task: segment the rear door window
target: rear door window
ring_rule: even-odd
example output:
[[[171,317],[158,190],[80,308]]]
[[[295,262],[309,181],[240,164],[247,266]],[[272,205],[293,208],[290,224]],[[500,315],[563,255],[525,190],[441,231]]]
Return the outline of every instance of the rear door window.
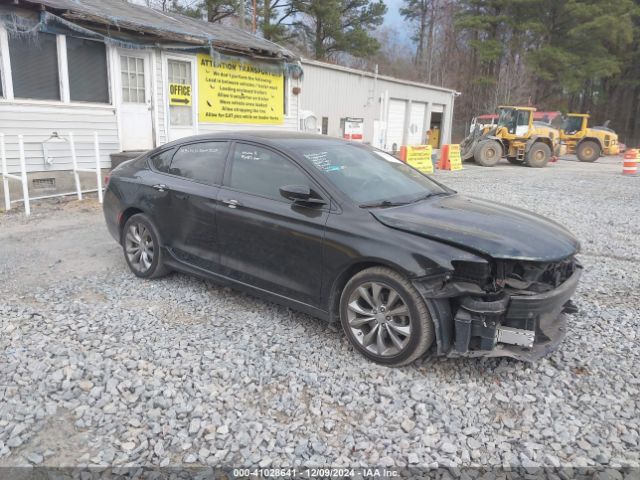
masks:
[[[174,155],[168,173],[211,185],[220,185],[225,162],[229,148],[229,142],[223,141],[217,141],[215,142],[202,142],[183,145],[177,149]]]
[[[168,173],[171,161],[173,155],[174,149],[170,149],[158,153],[151,156],[150,159],[151,163],[155,169],[159,171],[164,173]]]

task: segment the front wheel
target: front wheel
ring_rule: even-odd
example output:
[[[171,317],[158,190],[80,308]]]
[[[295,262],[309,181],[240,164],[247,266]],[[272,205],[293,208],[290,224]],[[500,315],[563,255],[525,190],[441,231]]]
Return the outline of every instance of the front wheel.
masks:
[[[601,150],[599,145],[595,141],[587,140],[580,143],[577,148],[576,155],[580,162],[593,162],[599,158],[601,154]]]
[[[496,165],[502,156],[502,147],[499,142],[492,140],[484,140],[475,147],[474,154],[474,159],[477,164],[487,167],[492,167]]]
[[[424,354],[433,342],[435,336],[433,323],[424,300],[408,280],[393,270],[383,267],[374,267],[362,271],[349,280],[342,293],[340,304],[340,317],[343,328],[351,344],[366,357],[377,363],[394,367],[405,365],[414,361]]]
[[[125,259],[132,272],[137,276],[143,278],[157,278],[166,275],[169,271],[163,264],[163,255],[160,246],[160,241],[158,232],[151,220],[145,214],[136,214],[127,220],[124,227],[122,237],[122,243]]]
[[[547,144],[540,142],[535,142],[530,148],[526,155],[526,164],[530,167],[537,168],[541,168],[545,167],[551,158],[551,148]]]

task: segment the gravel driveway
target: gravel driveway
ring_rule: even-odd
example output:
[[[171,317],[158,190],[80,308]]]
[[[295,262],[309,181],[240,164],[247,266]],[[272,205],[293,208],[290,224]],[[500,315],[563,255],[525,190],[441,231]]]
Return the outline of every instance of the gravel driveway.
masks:
[[[506,359],[459,359],[425,358],[403,369],[389,369],[368,362],[350,347],[342,332],[324,322],[273,304],[181,274],[154,281],[139,280],[128,272],[120,251],[107,232],[96,200],[36,203],[28,221],[18,211],[0,215],[0,351],[0,465],[155,465],[198,464],[241,466],[329,465],[336,466],[470,465],[499,466],[638,466],[640,423],[640,178],[622,178],[620,161],[611,159],[591,164],[563,161],[540,170],[502,164],[492,169],[466,165],[463,172],[438,172],[436,178],[461,192],[527,208],[565,224],[582,240],[585,272],[575,300],[580,312],[571,318],[568,336],[557,353],[532,365]]]

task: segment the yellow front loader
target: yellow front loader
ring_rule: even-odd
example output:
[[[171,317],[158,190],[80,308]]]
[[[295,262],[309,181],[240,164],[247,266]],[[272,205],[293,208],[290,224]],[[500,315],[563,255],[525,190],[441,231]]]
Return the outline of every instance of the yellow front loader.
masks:
[[[569,113],[566,117],[563,126],[560,131],[560,136],[561,140],[566,146],[567,153],[571,154],[575,153],[580,162],[593,162],[603,155],[617,155],[619,152],[618,135],[612,130],[606,126],[601,126],[589,128],[588,125],[589,114]]]
[[[537,109],[530,107],[499,106],[497,110],[498,116],[497,124],[493,126],[488,126],[482,129],[476,128],[461,144],[461,155],[463,160],[473,159],[478,164],[484,166],[494,166],[502,157],[506,157],[510,163],[521,164],[536,168],[543,168],[559,150],[560,144],[560,132],[551,126],[533,121],[533,114]]]

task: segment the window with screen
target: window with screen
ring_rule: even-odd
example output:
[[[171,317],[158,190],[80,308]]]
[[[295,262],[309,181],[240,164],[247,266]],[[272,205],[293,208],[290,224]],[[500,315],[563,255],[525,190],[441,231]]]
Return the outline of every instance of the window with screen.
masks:
[[[73,37],[66,37],[69,85],[71,101],[103,103],[109,103],[108,71],[106,50],[105,43]]]
[[[303,186],[311,186],[309,179],[299,168],[286,158],[268,149],[246,144],[238,143],[235,148],[229,182],[229,186],[240,191],[279,200],[284,200],[279,191],[279,187],[292,185]]]
[[[55,35],[39,32],[28,36],[9,36],[9,53],[14,93],[15,98],[50,100],[60,100],[60,90],[58,70],[57,44]]]
[[[228,142],[202,142],[198,143],[188,144],[177,149],[171,162],[169,173],[211,185],[218,185],[220,182],[229,146]]]
[[[191,62],[172,60],[168,60],[168,80],[169,86],[172,84],[186,85],[191,86],[192,82],[191,71]],[[170,115],[170,122],[172,126],[188,126],[192,125],[192,107],[189,105],[169,105]]]

